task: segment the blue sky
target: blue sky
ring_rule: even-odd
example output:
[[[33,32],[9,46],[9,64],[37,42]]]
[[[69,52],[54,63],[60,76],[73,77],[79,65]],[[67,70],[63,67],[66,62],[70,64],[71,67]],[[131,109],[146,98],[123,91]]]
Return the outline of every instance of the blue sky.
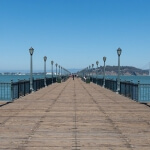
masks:
[[[150,62],[150,8],[149,10],[150,0],[0,0],[0,53],[1,51],[0,60],[0,70],[29,70],[30,64],[29,49],[31,46],[35,49],[33,56],[33,66],[34,70],[43,70],[44,63],[43,58],[46,54],[47,58],[47,68],[49,71],[51,67],[50,64],[51,60],[67,69],[74,68],[85,68],[98,60],[102,66],[103,64],[103,56],[107,56],[106,65],[117,65],[117,53],[116,51],[119,46],[122,50],[121,59],[121,66],[133,66],[141,68]]]

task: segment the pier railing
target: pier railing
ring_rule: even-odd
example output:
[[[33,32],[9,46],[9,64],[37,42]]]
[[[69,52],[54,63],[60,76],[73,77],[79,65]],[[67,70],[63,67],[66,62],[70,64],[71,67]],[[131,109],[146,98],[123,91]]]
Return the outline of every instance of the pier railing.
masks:
[[[121,81],[120,84],[120,89],[119,94],[124,95],[126,97],[131,98],[131,99],[141,103],[146,103],[150,102],[150,84],[142,84],[139,82],[140,83],[136,83],[125,81]],[[112,79],[106,79],[105,82],[105,88],[112,90],[112,91],[116,92],[117,86],[117,81],[116,81]],[[103,86],[103,78],[90,78],[90,81],[101,86]]]
[[[25,95],[30,93],[30,81],[23,80],[16,82],[12,82],[11,85],[11,97],[12,101],[14,99],[16,99],[22,96],[26,96]],[[45,87],[44,83],[44,79],[35,79],[37,80],[33,80],[33,87],[34,91],[37,91],[42,88]],[[52,78],[46,78],[46,82],[47,86],[51,84],[52,84]],[[53,79],[53,83],[57,82],[56,81],[56,77],[54,78]]]
[[[145,103],[150,102],[150,84],[139,84],[138,87],[138,92],[139,90],[138,94],[138,98],[139,100],[137,101]]]
[[[18,82],[15,82],[11,81],[11,83],[0,83],[0,100],[9,101],[13,101],[14,99],[18,99],[18,98],[26,95],[30,93],[31,92],[30,89],[30,81],[28,80],[18,80]],[[34,91],[37,91],[42,88],[45,87],[44,80],[45,79],[38,79],[34,80],[33,78],[33,87]],[[47,86],[58,81],[58,78],[54,77],[53,76],[53,81],[52,78],[46,78],[46,84]],[[59,83],[66,81],[69,77],[70,76],[59,76],[59,81],[60,79]]]
[[[10,101],[14,101],[13,100],[30,93],[30,81],[28,80],[18,80],[18,82],[15,82],[11,81],[11,83],[0,83],[0,100]],[[44,84],[44,79],[35,79],[37,80],[33,80],[33,87],[34,91],[36,91],[46,86]],[[52,78],[46,78],[46,82],[47,86],[51,84],[52,84]],[[56,81],[56,77],[53,78],[53,83],[57,82]]]
[[[11,83],[0,83],[0,99],[2,100],[6,100],[7,101],[11,100],[11,91],[10,93],[11,89]]]

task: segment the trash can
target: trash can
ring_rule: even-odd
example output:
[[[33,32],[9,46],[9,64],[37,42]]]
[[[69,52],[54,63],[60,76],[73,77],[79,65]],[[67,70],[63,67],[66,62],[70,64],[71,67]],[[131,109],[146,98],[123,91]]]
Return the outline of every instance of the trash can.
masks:
[[[61,78],[57,78],[57,83],[61,83]]]
[[[88,77],[86,80],[86,83],[90,83],[90,79]]]

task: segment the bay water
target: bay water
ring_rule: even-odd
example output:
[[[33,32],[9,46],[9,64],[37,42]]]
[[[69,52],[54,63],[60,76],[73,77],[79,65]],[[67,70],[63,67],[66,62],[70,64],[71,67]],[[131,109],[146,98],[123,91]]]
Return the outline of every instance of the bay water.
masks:
[[[0,75],[0,83],[10,83],[12,79],[13,82],[18,82],[18,80],[30,80],[30,75]],[[39,74],[41,75],[33,75],[33,78],[36,79],[44,79],[44,74]],[[46,75],[47,78],[50,78],[52,76],[50,75]]]
[[[134,83],[138,83],[138,81],[142,84],[150,84],[150,76],[120,76],[121,81],[129,81]],[[17,82],[19,80],[28,80],[30,79],[30,75],[0,75],[0,83],[10,83],[12,79],[14,81],[12,82]],[[37,75],[33,75],[33,78],[36,79],[44,79],[44,74],[41,74]],[[108,75],[110,76],[106,76],[106,79],[111,79],[116,80],[117,78],[117,76],[112,76]],[[98,75],[98,78],[103,78],[103,76],[102,75]],[[45,77],[50,78],[51,78],[51,75],[48,75]],[[96,77],[95,75],[94,77]]]
[[[150,76],[120,76],[120,80],[124,82],[124,81],[128,81],[133,83],[137,83],[140,82],[140,84],[150,84]],[[117,76],[112,76],[108,75],[110,76],[106,76],[106,80],[107,79],[117,80]],[[101,75],[99,75],[98,78],[103,78],[103,76]]]

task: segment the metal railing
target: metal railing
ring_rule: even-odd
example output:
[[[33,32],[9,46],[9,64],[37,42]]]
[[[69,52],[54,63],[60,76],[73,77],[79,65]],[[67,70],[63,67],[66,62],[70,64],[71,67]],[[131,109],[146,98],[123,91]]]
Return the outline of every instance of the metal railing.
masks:
[[[150,102],[150,84],[140,84],[139,82],[138,88],[138,92],[139,90],[138,95],[138,101],[144,103]]]
[[[25,80],[21,80],[17,82],[10,81],[12,82],[10,83],[0,83],[0,100],[10,101],[14,101],[13,100],[30,93],[30,81]],[[46,86],[44,84],[44,79],[35,79],[37,80],[33,80],[33,87],[34,91],[36,91]],[[52,78],[46,78],[46,80],[47,86],[51,84],[52,84]],[[53,77],[53,83],[57,82],[56,81],[56,77]]]
[[[120,82],[120,94],[126,96],[124,97],[128,97],[132,99],[133,100],[138,101],[139,100],[138,93],[141,91],[137,89],[139,89],[139,85],[131,82]]]
[[[11,91],[10,93],[11,89],[11,83],[0,83],[0,99],[3,100],[7,100],[7,101],[11,99]]]
[[[62,82],[64,82],[70,77],[68,76],[62,76],[61,78]]]
[[[140,84],[140,82],[138,83],[134,83],[126,81],[121,81],[120,84],[120,89],[119,94],[120,94],[131,99],[141,103],[146,103],[150,102],[150,84]],[[117,81],[116,81],[112,79],[106,79],[105,82],[105,88],[109,89],[115,92],[116,92],[117,88]],[[101,86],[103,86],[103,79],[101,78],[96,78],[98,79],[94,78],[90,78],[91,82],[95,83],[96,85],[96,83]]]
[[[11,83],[11,100],[19,98],[20,96],[24,96],[29,93],[30,93],[30,81],[22,80],[24,81],[12,82]]]
[[[117,81],[115,81],[111,79],[107,80],[105,80],[105,88],[107,88],[115,92],[116,92],[117,86]]]

